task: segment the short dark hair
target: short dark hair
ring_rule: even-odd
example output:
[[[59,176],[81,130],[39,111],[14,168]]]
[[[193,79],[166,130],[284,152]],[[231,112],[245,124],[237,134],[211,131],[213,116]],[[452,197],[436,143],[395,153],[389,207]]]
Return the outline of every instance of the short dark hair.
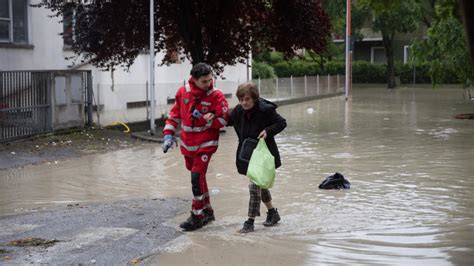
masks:
[[[211,73],[212,73],[212,67],[209,65],[205,63],[199,63],[195,65],[194,65],[190,72],[193,78],[198,79],[201,77],[208,75]]]
[[[259,92],[257,86],[252,82],[246,82],[239,85],[237,90],[236,95],[238,99],[243,97],[247,94],[251,96],[254,101],[257,101],[259,98]]]

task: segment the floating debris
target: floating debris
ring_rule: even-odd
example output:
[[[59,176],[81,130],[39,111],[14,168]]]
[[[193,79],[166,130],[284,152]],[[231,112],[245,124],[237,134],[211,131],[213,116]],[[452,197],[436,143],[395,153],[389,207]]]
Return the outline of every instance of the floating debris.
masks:
[[[474,119],[474,113],[468,113],[464,114],[460,114],[453,116],[457,119]]]
[[[11,241],[7,244],[10,246],[24,247],[35,246],[43,246],[47,247],[52,246],[56,243],[61,241],[55,239],[49,240],[44,239],[40,238],[23,238],[25,239],[20,239]]]

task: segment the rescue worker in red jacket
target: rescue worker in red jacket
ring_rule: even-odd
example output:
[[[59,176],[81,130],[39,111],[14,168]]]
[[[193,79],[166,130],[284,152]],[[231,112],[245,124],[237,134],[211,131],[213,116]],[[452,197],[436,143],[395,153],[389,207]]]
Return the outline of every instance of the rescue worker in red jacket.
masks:
[[[179,124],[181,128],[179,141],[181,153],[184,155],[186,168],[191,172],[191,177],[192,191],[193,195],[191,216],[179,226],[186,231],[191,231],[200,228],[215,219],[214,213],[210,203],[209,194],[206,178],[207,169],[212,155],[218,149],[219,129],[227,125],[228,117],[228,104],[223,93],[213,87],[212,69],[208,64],[202,63],[195,64],[190,72],[191,76],[187,84],[179,88],[175,97],[175,103],[170,112],[163,131],[164,136],[163,141],[162,148],[165,153],[173,146],[175,134]]]

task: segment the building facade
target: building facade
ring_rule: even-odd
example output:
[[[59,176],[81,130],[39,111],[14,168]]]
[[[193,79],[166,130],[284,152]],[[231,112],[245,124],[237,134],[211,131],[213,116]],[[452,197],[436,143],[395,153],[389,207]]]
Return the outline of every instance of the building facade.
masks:
[[[29,6],[41,0],[0,0],[0,71],[39,70],[92,70],[93,99],[97,112],[94,116],[94,122],[104,126],[117,121],[126,122],[145,121],[149,115],[147,106],[149,102],[149,91],[148,86],[150,62],[149,54],[140,54],[129,69],[118,69],[114,71],[103,71],[88,64],[81,64],[79,59],[65,60],[74,55],[69,47],[71,26],[70,20],[56,17],[51,17],[52,12],[48,9]],[[159,52],[155,57],[155,91],[156,109],[155,118],[168,113],[170,99],[174,98],[176,90],[188,79],[191,66],[189,61],[178,62],[167,66],[158,66],[165,54]],[[216,78],[216,87],[228,95],[232,95],[240,82],[246,81],[251,75],[250,68],[245,64],[240,64],[226,67],[222,75],[226,79]]]

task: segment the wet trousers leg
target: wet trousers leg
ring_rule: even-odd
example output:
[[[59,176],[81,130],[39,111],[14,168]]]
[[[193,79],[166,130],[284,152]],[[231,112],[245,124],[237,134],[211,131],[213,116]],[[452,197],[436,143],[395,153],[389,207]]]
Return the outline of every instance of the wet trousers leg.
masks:
[[[191,180],[193,196],[192,205],[192,210],[193,214],[200,218],[204,217],[204,212],[213,212],[210,202],[208,187],[206,177],[209,162],[211,158],[211,154],[200,154],[195,157],[185,157],[186,167],[191,173]]]
[[[263,189],[259,187],[253,183],[249,183],[249,191],[250,195],[249,204],[248,215],[249,217],[253,217],[260,216],[260,203],[263,202],[268,202],[272,201],[271,192],[267,189]]]

